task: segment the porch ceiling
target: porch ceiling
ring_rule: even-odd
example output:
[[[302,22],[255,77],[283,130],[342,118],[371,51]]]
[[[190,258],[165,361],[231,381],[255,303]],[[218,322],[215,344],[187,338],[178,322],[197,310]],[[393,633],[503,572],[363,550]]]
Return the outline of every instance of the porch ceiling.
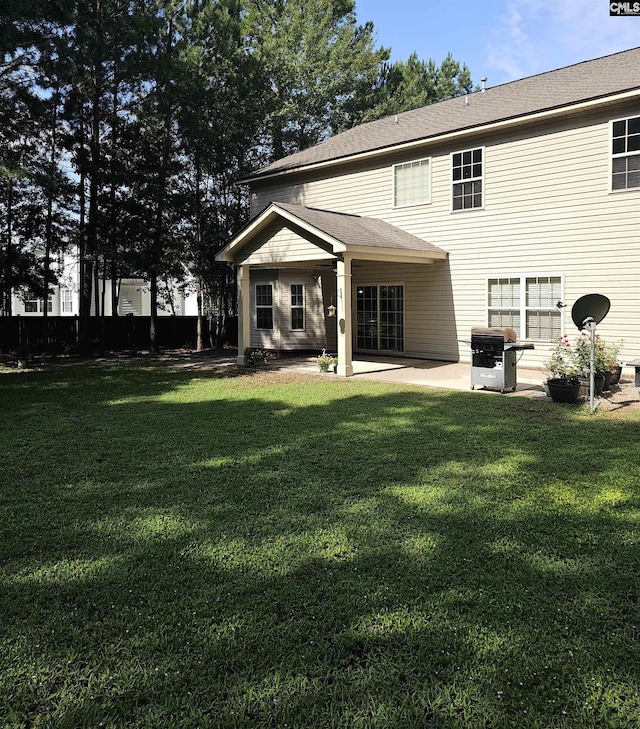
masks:
[[[250,223],[216,256],[216,260],[258,265],[281,265],[298,261],[327,261],[346,255],[354,259],[364,260],[411,263],[431,263],[448,257],[445,251],[382,220],[282,203],[273,203]],[[285,229],[290,232],[288,240],[276,241],[277,232],[269,236],[269,225],[278,231]],[[297,240],[306,241],[307,246],[296,244]],[[291,235],[295,236],[292,243]]]

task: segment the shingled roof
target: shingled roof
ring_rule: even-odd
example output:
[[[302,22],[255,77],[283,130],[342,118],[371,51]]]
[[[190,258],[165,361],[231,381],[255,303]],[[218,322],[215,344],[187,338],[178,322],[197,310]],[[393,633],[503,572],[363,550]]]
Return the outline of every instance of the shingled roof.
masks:
[[[332,245],[334,252],[355,247],[379,249],[375,254],[394,251],[400,255],[418,257],[426,261],[447,258],[447,253],[442,249],[379,219],[277,202],[273,203],[264,210],[241,231],[216,256],[217,260],[234,261],[234,249],[240,249],[269,224],[279,218],[300,227],[304,227],[311,233]]]
[[[439,257],[446,257],[446,252],[434,245],[379,219],[306,207],[297,205],[278,202],[273,204],[275,209],[282,209],[311,226],[342,243],[352,246],[367,246],[429,252]]]
[[[247,177],[243,181],[248,181],[316,165],[423,140],[504,121],[513,120],[533,114],[561,109],[568,106],[640,89],[640,47],[497,86],[465,96],[451,99],[361,125],[330,138],[315,146],[279,160]]]

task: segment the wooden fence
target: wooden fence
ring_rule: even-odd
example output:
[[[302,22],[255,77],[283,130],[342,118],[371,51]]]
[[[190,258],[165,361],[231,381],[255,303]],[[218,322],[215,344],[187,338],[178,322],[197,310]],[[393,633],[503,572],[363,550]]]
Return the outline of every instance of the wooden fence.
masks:
[[[6,352],[17,347],[24,347],[33,352],[55,351],[59,352],[72,351],[78,347],[79,321],[77,317],[48,316],[46,319],[42,317],[17,317],[0,317],[0,351]],[[118,317],[90,317],[90,339],[95,346],[101,341],[104,349],[115,351],[148,349],[150,345],[150,317],[138,316]],[[171,349],[183,347],[194,348],[196,343],[197,317],[157,317],[157,343],[159,347]],[[210,328],[213,327],[214,340],[219,344],[237,345],[237,317],[227,317],[223,320],[203,319],[205,347],[210,343]]]

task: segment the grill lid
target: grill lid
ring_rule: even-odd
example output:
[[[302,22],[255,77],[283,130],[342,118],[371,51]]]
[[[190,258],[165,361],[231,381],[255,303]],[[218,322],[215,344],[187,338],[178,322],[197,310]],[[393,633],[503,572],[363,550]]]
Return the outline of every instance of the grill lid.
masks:
[[[471,330],[472,337],[477,336],[481,336],[502,337],[505,343],[516,342],[517,338],[516,333],[513,329],[509,328],[474,327]]]

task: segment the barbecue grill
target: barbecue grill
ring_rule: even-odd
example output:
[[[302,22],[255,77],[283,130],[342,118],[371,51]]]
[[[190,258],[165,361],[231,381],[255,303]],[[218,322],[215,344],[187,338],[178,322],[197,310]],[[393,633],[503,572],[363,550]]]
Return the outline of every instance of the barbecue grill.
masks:
[[[527,349],[534,349],[533,344],[528,342],[518,342],[515,330],[508,328],[472,328],[471,335],[472,364],[471,369],[471,390],[478,386],[500,389],[503,394],[507,390],[515,391],[517,384],[517,353]]]

